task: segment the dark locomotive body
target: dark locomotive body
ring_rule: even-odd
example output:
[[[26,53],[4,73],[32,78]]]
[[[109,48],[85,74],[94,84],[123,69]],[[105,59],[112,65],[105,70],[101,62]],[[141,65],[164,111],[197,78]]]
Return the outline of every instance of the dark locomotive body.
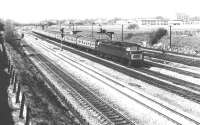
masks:
[[[110,56],[111,58],[115,58],[120,60],[123,63],[128,63],[126,64],[130,65],[134,63],[137,64],[142,63],[143,59],[143,54],[141,50],[140,51],[140,46],[137,44],[124,42],[116,41],[104,41],[106,40],[102,41],[100,40],[98,44],[98,48],[96,49],[100,52],[99,53]]]

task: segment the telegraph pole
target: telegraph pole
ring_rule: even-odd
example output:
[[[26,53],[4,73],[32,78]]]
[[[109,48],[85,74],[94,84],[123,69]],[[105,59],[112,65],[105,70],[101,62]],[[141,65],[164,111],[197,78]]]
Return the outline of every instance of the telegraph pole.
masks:
[[[59,27],[61,30],[61,21],[59,19]]]
[[[102,31],[102,25],[100,24],[99,23],[100,31],[99,39],[101,39]]]
[[[63,47],[62,47],[64,36],[64,28],[62,28],[60,29],[61,33],[62,40],[60,42],[61,50],[61,52]]]
[[[122,26],[122,35],[121,33],[122,37],[121,35],[122,38],[122,42],[123,40],[123,23]]]
[[[72,25],[72,32],[74,32],[74,23],[70,22],[70,30]]]
[[[172,26],[170,24],[170,50],[171,48],[171,41],[172,43],[171,38],[171,28]]]
[[[92,40],[93,38],[93,24],[95,23],[92,23]]]
[[[73,33],[74,31],[74,23],[72,23],[73,27]]]
[[[75,23],[75,26],[77,32],[77,25],[79,24]]]

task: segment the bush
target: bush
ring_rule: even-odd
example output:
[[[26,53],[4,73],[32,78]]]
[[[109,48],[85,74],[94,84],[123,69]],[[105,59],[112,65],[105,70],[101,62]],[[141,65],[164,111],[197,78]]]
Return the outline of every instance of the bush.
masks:
[[[18,38],[18,36],[16,32],[15,27],[12,21],[9,20],[5,22],[5,34],[4,32],[5,36],[6,37],[4,37],[6,42],[10,43],[14,48],[19,46],[19,40],[17,40]]]
[[[135,35],[132,33],[128,33],[125,37],[125,39],[130,39]]]
[[[2,20],[0,20],[0,31],[4,31],[4,24]]]
[[[0,41],[2,44],[3,40],[3,33],[2,35],[1,31],[4,31],[4,24],[2,20],[0,20]]]
[[[129,30],[134,30],[139,28],[140,27],[136,24],[130,24],[128,27]]]
[[[152,45],[153,45],[159,42],[159,40],[164,36],[168,34],[166,33],[168,33],[166,29],[162,28],[159,28],[159,29],[151,33],[150,34],[150,39],[149,44]]]

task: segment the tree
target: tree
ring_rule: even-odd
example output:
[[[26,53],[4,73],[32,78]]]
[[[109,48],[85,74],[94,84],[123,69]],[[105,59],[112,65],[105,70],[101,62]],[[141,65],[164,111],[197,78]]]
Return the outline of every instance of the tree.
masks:
[[[125,39],[130,39],[135,35],[132,33],[128,33],[125,37]]]
[[[114,24],[119,20],[121,20],[121,18],[115,17],[115,18],[108,20],[109,25],[110,24]]]
[[[56,24],[56,23],[49,21],[47,22],[47,26],[57,25]]]
[[[15,29],[12,21],[11,20],[7,20],[5,23],[5,40],[8,42],[13,42],[13,38],[14,38],[16,34],[14,33]]]
[[[2,20],[0,20],[0,41],[2,44],[3,40],[3,35],[2,31],[4,31],[4,24]]]
[[[151,33],[150,34],[150,42],[149,40],[150,45],[153,45],[159,42],[159,41],[163,36],[167,35],[167,30],[163,28],[160,28],[155,31]]]
[[[2,49],[3,53],[2,54],[4,59],[6,59],[7,55],[6,57],[6,49],[4,43],[4,36],[2,31],[6,30],[4,28],[4,23],[1,19],[0,21],[0,42],[2,46]]]
[[[0,31],[4,31],[4,25],[3,21],[0,20]]]
[[[13,21],[9,20],[5,21],[5,27],[4,38],[6,42],[7,42],[15,48],[16,50],[19,49],[20,45],[20,40],[19,36],[16,31],[15,26]]]
[[[128,27],[129,30],[134,30],[139,28],[140,27],[136,24],[130,24]]]
[[[165,19],[165,18],[161,16],[158,16],[154,18],[158,19],[163,20]]]

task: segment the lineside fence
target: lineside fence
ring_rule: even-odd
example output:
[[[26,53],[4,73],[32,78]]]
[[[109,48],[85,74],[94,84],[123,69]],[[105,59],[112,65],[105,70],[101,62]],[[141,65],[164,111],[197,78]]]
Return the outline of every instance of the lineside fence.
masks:
[[[24,121],[24,125],[29,125],[33,124],[33,122],[31,114],[32,111],[30,102],[29,101],[29,97],[28,99],[29,94],[23,90],[23,88],[20,82],[19,81],[19,75],[12,61],[12,58],[9,56],[8,51],[6,52],[8,68],[9,80],[9,87],[10,87],[15,99],[14,100],[15,105],[18,105],[19,107],[19,116],[18,116],[20,121]],[[56,95],[57,99],[63,103],[64,103],[65,107],[66,113],[70,121],[66,121],[66,123],[68,123],[71,125],[89,125],[89,123],[84,118],[74,107],[56,88],[55,86],[51,84],[49,87],[50,87],[51,91],[54,90],[53,92],[55,92],[52,94]]]
[[[8,60],[8,65],[9,81],[10,79],[9,84],[10,84],[9,86],[14,96],[12,96],[12,104],[13,102],[16,103],[13,105],[18,105],[20,109],[19,110],[19,120],[21,121],[25,121],[25,124],[23,125],[31,125],[31,110],[29,101],[27,99],[27,93],[23,91],[22,87],[18,79],[18,75],[15,69],[13,64],[11,62],[9,58]],[[14,102],[13,99],[13,97],[14,98]]]

